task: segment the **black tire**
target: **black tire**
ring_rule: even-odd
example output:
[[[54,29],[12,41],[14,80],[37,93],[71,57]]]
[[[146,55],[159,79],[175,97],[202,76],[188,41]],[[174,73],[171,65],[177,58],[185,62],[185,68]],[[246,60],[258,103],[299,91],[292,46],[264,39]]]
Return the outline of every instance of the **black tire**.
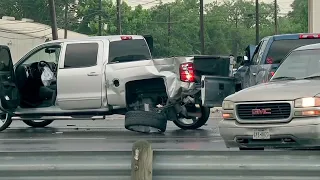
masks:
[[[0,121],[2,122],[0,126],[0,132],[5,130],[11,125],[12,121],[12,117],[7,113],[5,114],[1,114],[0,117]]]
[[[38,122],[31,120],[23,120],[23,122],[27,125],[31,127],[38,128],[46,127],[47,126],[51,124],[54,120],[44,120],[40,122]]]
[[[254,150],[257,151],[255,150],[262,151],[264,150],[264,148],[252,148],[244,147],[240,147],[239,149],[240,151],[247,150]]]
[[[165,116],[161,113],[158,113],[150,111],[130,111],[125,114],[125,128],[131,131],[146,133],[150,133],[153,127],[154,128],[159,132],[165,132],[166,130],[167,124],[167,120]]]
[[[199,128],[206,124],[209,118],[210,114],[210,108],[206,107],[202,107],[201,105],[201,110],[202,116],[199,118],[198,118],[196,122],[191,124],[186,124],[182,122],[178,119],[173,121],[175,125],[182,129],[187,130],[194,130]]]

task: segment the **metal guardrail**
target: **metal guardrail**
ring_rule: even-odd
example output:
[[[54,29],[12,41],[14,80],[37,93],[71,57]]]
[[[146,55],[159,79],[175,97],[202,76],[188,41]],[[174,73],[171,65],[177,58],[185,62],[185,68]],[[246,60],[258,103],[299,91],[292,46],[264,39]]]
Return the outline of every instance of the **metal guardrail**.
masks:
[[[320,180],[320,156],[319,152],[313,151],[263,151],[259,152],[253,151],[153,151],[153,174],[152,176],[154,180],[250,180]],[[11,180],[105,180],[130,180],[132,151],[122,151],[120,152],[0,152],[0,179]]]

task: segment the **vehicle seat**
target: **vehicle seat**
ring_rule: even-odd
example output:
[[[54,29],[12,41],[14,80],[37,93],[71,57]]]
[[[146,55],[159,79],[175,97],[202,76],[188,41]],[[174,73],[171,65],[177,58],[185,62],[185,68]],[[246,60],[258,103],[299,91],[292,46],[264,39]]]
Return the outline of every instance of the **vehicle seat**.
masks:
[[[55,99],[57,87],[56,85],[52,85],[48,86],[41,86],[39,90],[39,96],[42,101],[50,100],[54,101]]]

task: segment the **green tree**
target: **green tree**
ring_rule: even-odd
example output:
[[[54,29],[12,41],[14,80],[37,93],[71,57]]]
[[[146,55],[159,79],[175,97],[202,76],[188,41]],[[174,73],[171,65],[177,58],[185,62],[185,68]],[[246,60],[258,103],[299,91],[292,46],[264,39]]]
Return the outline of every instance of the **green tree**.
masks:
[[[200,42],[199,0],[177,0],[171,3],[161,3],[149,9],[145,9],[140,5],[136,7],[131,7],[123,1],[121,5],[121,14],[122,34],[151,34],[154,38],[154,57],[182,56],[200,53]],[[247,45],[255,43],[255,5],[254,1],[240,0],[230,0],[228,1],[215,1],[205,5],[205,13],[204,17],[205,23],[205,53],[227,55],[231,53],[239,56]],[[106,29],[103,29],[102,35],[112,35],[117,34],[117,10],[113,0],[102,0],[102,10],[99,9],[99,1],[95,0],[55,0],[56,6],[58,26],[64,28],[64,7],[67,2],[69,5],[69,29],[82,33],[90,35],[98,35],[99,14],[102,16],[102,22]],[[4,0],[0,2],[0,15],[5,15],[14,16],[18,19],[24,17],[33,19],[37,22],[41,23],[50,24],[50,19],[47,0]],[[279,29],[281,33],[286,33],[307,32],[307,9],[307,0],[295,0],[292,5],[293,10],[286,17],[279,17]],[[274,16],[273,18],[274,7],[272,3],[266,3],[260,2],[260,38],[274,34]]]
[[[296,29],[294,30],[297,32],[308,32],[308,1],[306,0],[294,0],[291,6],[293,10],[290,13],[289,11],[288,17],[292,22],[292,23]]]

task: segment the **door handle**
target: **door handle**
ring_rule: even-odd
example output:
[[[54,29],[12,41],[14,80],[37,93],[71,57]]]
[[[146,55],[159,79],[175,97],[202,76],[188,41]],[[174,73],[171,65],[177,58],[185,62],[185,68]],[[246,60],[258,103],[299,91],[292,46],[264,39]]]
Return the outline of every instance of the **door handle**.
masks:
[[[88,76],[97,76],[99,75],[95,72],[91,72],[86,75]]]
[[[253,76],[256,76],[256,73],[252,73]]]

